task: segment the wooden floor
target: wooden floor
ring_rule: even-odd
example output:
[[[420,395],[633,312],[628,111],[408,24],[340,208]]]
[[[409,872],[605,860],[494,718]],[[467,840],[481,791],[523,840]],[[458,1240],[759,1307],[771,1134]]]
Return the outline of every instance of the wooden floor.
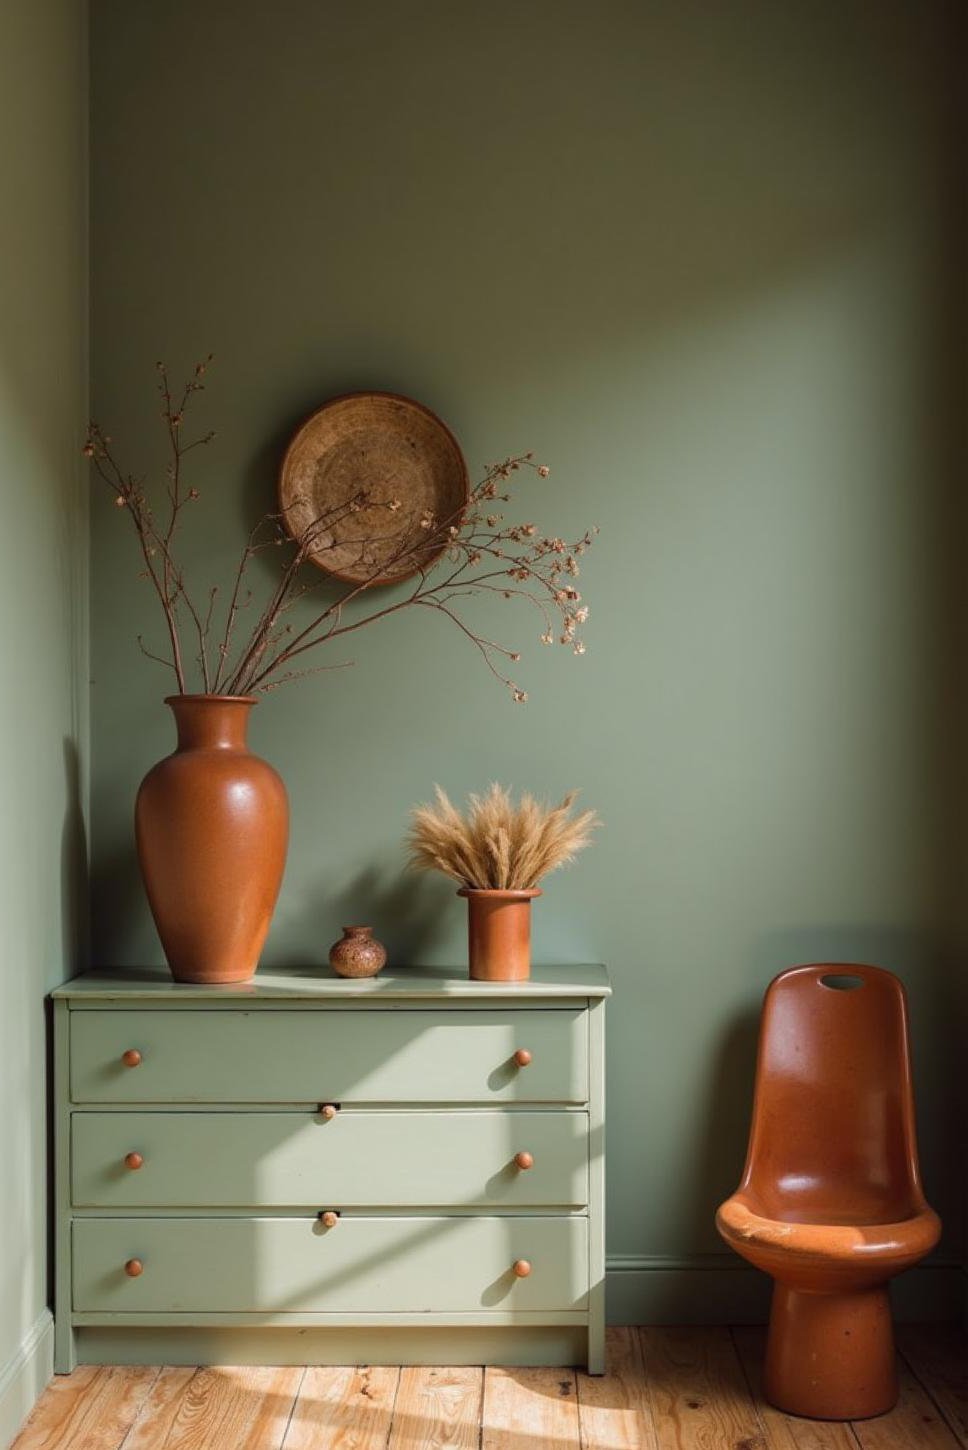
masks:
[[[432,1450],[669,1450],[951,1450],[968,1446],[968,1341],[959,1332],[933,1327],[900,1329],[901,1399],[893,1413],[850,1425],[794,1420],[766,1406],[757,1390],[764,1335],[760,1330],[620,1328],[609,1331],[609,1374],[602,1379],[564,1370],[333,1368],[84,1368],[52,1382],[14,1444],[15,1450],[219,1450]]]

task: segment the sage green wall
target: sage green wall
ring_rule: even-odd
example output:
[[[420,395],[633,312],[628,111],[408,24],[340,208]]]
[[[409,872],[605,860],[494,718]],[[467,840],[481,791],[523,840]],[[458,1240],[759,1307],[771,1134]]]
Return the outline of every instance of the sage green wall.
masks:
[[[942,680],[948,668],[946,494],[951,422],[944,373],[949,153],[946,6],[830,0],[467,3],[138,3],[98,0],[93,35],[93,325],[96,410],[130,458],[158,462],[154,359],[184,370],[210,347],[217,353],[203,418],[220,436],[197,460],[194,564],[225,580],[249,525],[271,501],[280,450],[297,421],[326,397],[349,388],[394,388],[427,402],[455,427],[473,467],[529,446],[554,467],[549,483],[522,485],[522,514],[566,535],[596,521],[603,531],[584,573],[591,610],[586,659],[539,649],[532,622],[510,613],[531,703],[515,708],[443,620],[403,616],[356,637],[353,667],[270,696],[257,710],[252,741],[285,775],[294,805],[291,856],[266,961],[319,964],[343,920],[373,920],[398,961],[461,962],[463,911],[445,885],[401,876],[405,813],[439,781],[456,795],[496,778],[552,794],[578,784],[607,821],[597,846],[568,874],[552,880],[535,914],[538,958],[609,961],[618,991],[610,1023],[609,1253],[632,1272],[719,1251],[711,1213],[741,1169],[758,998],[773,973],[803,958],[871,959],[901,973],[912,990],[926,1178],[932,1199],[955,1217],[947,1104],[953,1071]],[[132,863],[131,807],[139,777],[170,744],[163,671],[138,656],[134,635],[161,636],[122,518],[105,494],[93,512],[94,939],[102,963],[161,959]]]
[[[86,726],[86,624],[87,488],[80,452],[86,408],[87,348],[87,47],[85,7],[74,0],[8,0],[0,10],[0,169],[4,201],[0,237],[0,479],[4,521],[0,536],[0,655],[5,679],[0,694],[0,917],[3,935],[0,972],[0,1441],[5,1445],[49,1371],[45,993],[78,970],[84,858],[81,785]]]

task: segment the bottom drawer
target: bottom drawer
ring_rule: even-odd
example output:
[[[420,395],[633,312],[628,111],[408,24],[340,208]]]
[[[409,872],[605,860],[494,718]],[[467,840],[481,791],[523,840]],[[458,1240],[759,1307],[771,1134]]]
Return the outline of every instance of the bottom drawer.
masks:
[[[308,1218],[147,1218],[75,1219],[73,1226],[73,1308],[78,1313],[244,1313],[479,1312],[488,1310],[573,1311],[587,1307],[587,1220],[576,1216],[371,1218],[342,1216],[332,1229]],[[142,1261],[143,1273],[130,1278],[124,1266],[131,1259]],[[532,1265],[527,1277],[517,1277],[512,1266],[522,1258]]]

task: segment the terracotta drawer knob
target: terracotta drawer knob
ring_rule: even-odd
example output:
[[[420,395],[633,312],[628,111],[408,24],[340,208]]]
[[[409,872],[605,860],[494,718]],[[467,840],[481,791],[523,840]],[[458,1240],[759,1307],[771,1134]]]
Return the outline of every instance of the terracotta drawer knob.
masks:
[[[320,1220],[326,1229],[330,1229],[336,1226],[339,1220],[339,1214],[334,1211],[325,1211],[319,1215]]]
[[[122,1056],[122,1062],[126,1067],[133,1068],[141,1064],[142,1060],[142,1055],[140,1051],[136,1049],[127,1049]]]
[[[322,1105],[319,1110],[320,1116],[325,1120],[330,1121],[336,1117],[338,1109],[335,1105],[327,1103]]]
[[[127,1154],[124,1159],[125,1166],[130,1170],[134,1171],[138,1170],[143,1166],[144,1160],[143,1155],[133,1150]]]
[[[523,1171],[530,1170],[534,1164],[534,1157],[530,1152],[523,1150],[515,1154],[514,1161],[517,1168]]]
[[[144,1266],[142,1261],[136,1258],[132,1258],[127,1261],[124,1266],[126,1275],[133,1278],[140,1276],[143,1272]]]
[[[531,1274],[532,1268],[531,1263],[525,1259],[517,1259],[513,1265],[513,1272],[516,1277],[521,1278],[526,1278]]]
[[[514,1052],[514,1060],[518,1067],[525,1068],[532,1062],[532,1054],[528,1049],[520,1048]]]

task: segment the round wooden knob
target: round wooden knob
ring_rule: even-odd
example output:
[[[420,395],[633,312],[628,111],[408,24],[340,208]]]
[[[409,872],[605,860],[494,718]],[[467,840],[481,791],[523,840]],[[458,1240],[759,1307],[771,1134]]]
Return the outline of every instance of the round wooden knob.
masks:
[[[521,1278],[526,1278],[531,1274],[532,1268],[531,1263],[525,1259],[517,1259],[513,1265],[513,1272],[516,1277]]]
[[[520,1048],[514,1052],[514,1060],[517,1065],[522,1068],[526,1067],[532,1062],[532,1055],[530,1051],[524,1048]]]
[[[136,1049],[127,1049],[122,1056],[122,1061],[125,1066],[131,1068],[137,1067],[142,1061],[142,1055],[140,1051]]]
[[[338,1109],[334,1104],[325,1104],[320,1107],[320,1114],[323,1119],[330,1121],[336,1117]]]
[[[523,1171],[531,1169],[534,1164],[534,1158],[532,1154],[526,1150],[522,1150],[515,1155],[514,1162],[517,1168]]]
[[[140,1276],[143,1272],[144,1267],[143,1262],[139,1259],[134,1258],[127,1261],[124,1266],[126,1275],[133,1278]]]
[[[320,1220],[324,1226],[329,1229],[335,1227],[339,1220],[339,1214],[334,1211],[325,1211],[320,1216]]]
[[[134,1171],[138,1170],[143,1166],[144,1160],[143,1155],[136,1151],[132,1151],[127,1154],[124,1159],[125,1166],[130,1170]]]

